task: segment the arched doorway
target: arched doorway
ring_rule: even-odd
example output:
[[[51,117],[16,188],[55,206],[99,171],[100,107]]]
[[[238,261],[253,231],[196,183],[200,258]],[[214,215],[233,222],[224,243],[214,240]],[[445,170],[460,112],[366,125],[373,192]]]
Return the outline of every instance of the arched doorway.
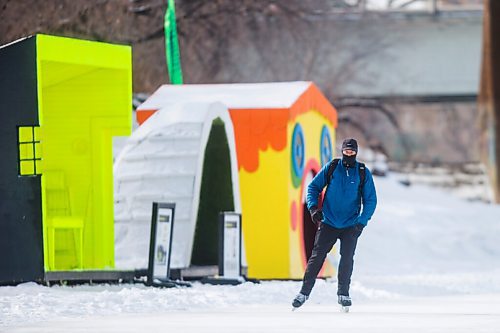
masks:
[[[194,238],[193,250],[191,260],[191,265],[218,265],[218,258],[219,230],[218,225],[220,211],[234,211],[234,206],[233,187],[231,173],[231,166],[230,151],[224,123],[219,117],[213,121],[205,151],[201,184],[199,206]]]

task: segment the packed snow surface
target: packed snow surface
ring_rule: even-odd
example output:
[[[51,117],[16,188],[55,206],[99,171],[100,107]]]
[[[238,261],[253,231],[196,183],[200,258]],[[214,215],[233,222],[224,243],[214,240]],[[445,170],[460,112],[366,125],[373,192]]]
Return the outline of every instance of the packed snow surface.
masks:
[[[260,284],[246,283],[239,286],[212,286],[195,283],[192,288],[161,289],[149,288],[139,284],[45,287],[32,283],[0,288],[0,332],[262,332],[311,332],[315,331],[384,332],[500,332],[500,206],[462,200],[442,191],[421,186],[406,187],[398,183],[398,174],[384,178],[375,178],[379,202],[376,213],[359,240],[351,290],[354,305],[348,314],[340,313],[336,301],[336,280],[318,280],[309,300],[297,311],[291,313],[291,301],[300,288],[299,281],[265,281]]]

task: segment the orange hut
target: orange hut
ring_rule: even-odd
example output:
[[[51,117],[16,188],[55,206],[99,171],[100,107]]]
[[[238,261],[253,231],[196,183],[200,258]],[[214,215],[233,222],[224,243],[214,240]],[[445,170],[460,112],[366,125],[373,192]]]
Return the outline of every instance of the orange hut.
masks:
[[[310,220],[305,201],[307,185],[320,168],[332,158],[337,120],[337,112],[313,82],[281,82],[277,83],[190,85],[163,85],[137,109],[137,120],[141,124],[157,111],[168,106],[188,101],[207,102],[220,102],[227,106],[234,130],[235,146],[238,166],[239,188],[246,259],[248,266],[248,276],[262,279],[289,278],[302,278],[307,260],[311,252],[316,229]],[[327,277],[333,273],[333,268],[327,260],[321,274]]]

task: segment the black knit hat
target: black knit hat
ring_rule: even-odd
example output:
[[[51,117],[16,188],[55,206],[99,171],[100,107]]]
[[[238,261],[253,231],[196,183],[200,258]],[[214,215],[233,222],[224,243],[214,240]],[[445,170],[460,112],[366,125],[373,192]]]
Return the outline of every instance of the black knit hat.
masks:
[[[357,154],[358,150],[358,145],[356,140],[352,138],[348,138],[350,139],[345,139],[342,144],[342,151],[349,149],[355,151]]]

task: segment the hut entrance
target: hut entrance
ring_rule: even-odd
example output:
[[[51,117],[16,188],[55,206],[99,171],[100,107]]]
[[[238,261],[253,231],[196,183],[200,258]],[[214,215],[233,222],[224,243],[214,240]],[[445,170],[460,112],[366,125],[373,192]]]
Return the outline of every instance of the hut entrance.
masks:
[[[224,211],[234,211],[234,202],[232,181],[231,174],[231,166],[230,151],[224,123],[219,117],[213,121],[205,152],[201,184],[199,206],[195,232],[193,248],[191,260],[191,265],[218,265],[219,227],[219,212]]]

